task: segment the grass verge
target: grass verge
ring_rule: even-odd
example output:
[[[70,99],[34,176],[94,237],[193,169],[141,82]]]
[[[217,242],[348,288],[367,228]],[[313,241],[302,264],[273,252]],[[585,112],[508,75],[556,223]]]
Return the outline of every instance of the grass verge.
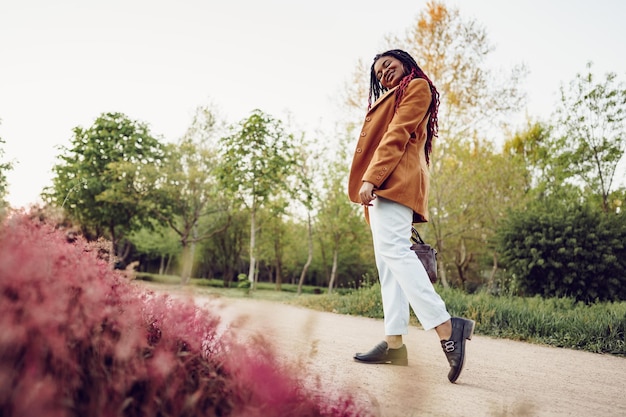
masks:
[[[454,316],[462,316],[475,320],[477,324],[476,333],[496,337],[626,357],[626,302],[611,302],[587,305],[568,298],[556,298],[496,296],[485,293],[468,294],[463,291],[437,286],[437,290],[446,303],[449,312]],[[281,291],[276,291],[275,284],[259,283],[254,291],[238,288],[224,288],[222,281],[191,279],[191,286],[198,295],[220,295],[228,297],[261,299],[292,304],[320,311],[382,319],[383,315],[379,284],[375,284],[350,291],[316,294],[315,286],[303,288],[303,294],[297,296],[297,285],[283,284]],[[179,284],[179,277],[152,276],[149,281],[171,285]],[[411,318],[412,325],[420,326],[412,313]]]

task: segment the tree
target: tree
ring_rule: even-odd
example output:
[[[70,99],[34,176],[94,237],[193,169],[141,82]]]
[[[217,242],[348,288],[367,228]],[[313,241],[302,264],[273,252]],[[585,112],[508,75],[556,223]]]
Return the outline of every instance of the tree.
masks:
[[[238,126],[233,128],[231,134],[220,139],[219,158],[220,156],[219,177],[224,187],[228,190],[247,207],[250,213],[250,237],[249,254],[250,258],[248,278],[253,288],[255,280],[256,256],[255,250],[257,226],[257,213],[267,202],[269,197],[284,190],[288,183],[287,179],[297,161],[293,145],[293,135],[285,133],[281,122],[265,114],[259,110],[254,110],[248,118],[240,122]]]
[[[437,87],[441,95],[440,122],[441,120],[439,147],[444,146],[441,142],[448,142],[456,140],[476,140],[476,134],[480,132],[481,140],[486,136],[496,134],[495,126],[502,128],[509,126],[511,113],[517,113],[524,103],[525,93],[519,88],[528,70],[522,65],[514,66],[509,73],[499,73],[489,69],[486,64],[488,56],[495,50],[489,40],[486,29],[476,20],[463,18],[458,8],[447,8],[443,2],[430,1],[423,12],[419,14],[416,24],[408,30],[404,39],[394,39],[402,44],[413,54]]]
[[[341,265],[350,272],[355,284],[359,285],[362,277],[361,275],[373,265],[373,256],[371,250],[371,236],[363,215],[362,207],[351,202],[348,197],[346,187],[348,176],[348,165],[344,163],[347,156],[345,141],[341,141],[335,156],[335,161],[332,157],[326,158],[326,165],[322,177],[323,184],[321,188],[324,192],[319,201],[319,209],[315,228],[318,232],[324,264],[330,263],[331,268],[328,274],[328,292],[331,293],[336,286],[340,276],[339,271]],[[360,261],[364,258],[368,260],[368,256],[361,257],[362,252],[370,255],[370,263]],[[367,249],[363,250],[365,241]]]
[[[199,252],[199,262],[198,269],[202,271],[206,276],[215,277],[221,274],[224,286],[229,287],[235,278],[235,273],[241,271],[245,266],[242,260],[242,255],[245,251],[246,243],[249,239],[247,234],[249,217],[234,201],[230,201],[229,208],[219,215],[225,218],[220,222],[228,226],[205,241],[201,242],[202,248]]]
[[[281,291],[284,273],[285,249],[289,247],[288,242],[288,223],[286,214],[286,210],[289,204],[288,199],[283,195],[269,197],[263,208],[259,210],[257,218],[263,227],[258,230],[256,246],[257,262],[260,268],[264,264],[270,282],[274,282],[276,291]]]
[[[480,274],[481,263],[490,261],[492,267],[490,281],[497,270],[497,253],[489,247],[488,242],[495,232],[501,219],[505,218],[509,209],[513,208],[523,202],[530,186],[525,161],[521,158],[515,158],[503,153],[496,153],[490,143],[484,143],[477,147],[470,143],[457,142],[450,146],[450,154],[441,155],[438,162],[446,171],[455,172],[455,176],[437,177],[431,178],[432,189],[438,190],[431,199],[431,218],[428,230],[423,236],[427,240],[433,235],[437,246],[446,250],[446,242],[454,242],[453,248],[438,254],[438,264],[444,263],[453,266],[456,278],[448,277],[446,269],[439,267],[439,279],[445,284],[456,282],[461,288],[470,289],[480,284],[484,277]],[[471,180],[471,186],[465,183]],[[455,223],[448,220],[455,219]]]
[[[609,196],[613,188],[616,169],[626,150],[626,88],[622,82],[618,82],[615,73],[608,73],[598,81],[592,72],[592,64],[588,62],[586,74],[577,74],[574,80],[570,82],[569,88],[561,87],[561,102],[557,109],[556,131],[558,136],[553,145],[554,156],[559,162],[558,166],[563,172],[563,178],[581,181],[593,193],[602,196],[602,207],[604,212],[608,212],[610,208]]]
[[[522,160],[527,168],[529,179],[528,187],[535,189],[541,194],[553,184],[557,182],[553,175],[554,171],[552,168],[554,161],[550,147],[550,139],[552,130],[552,126],[542,122],[535,122],[527,121],[526,126],[522,129],[517,131],[509,138],[505,142],[503,148],[503,153],[512,158]]]
[[[1,159],[0,160],[0,211],[2,211],[8,204],[5,199],[7,194],[8,188],[7,175],[6,177],[7,172],[13,168],[13,164],[10,162],[1,162]],[[2,158],[5,152],[1,146],[0,149],[0,158]],[[0,145],[4,145],[5,141],[0,137]]]
[[[295,246],[302,237],[302,233],[293,233],[299,228],[296,222],[302,219],[303,210],[306,211],[308,226],[307,230],[308,256],[303,269],[300,274],[302,283],[307,270],[313,260],[313,244],[311,212],[314,204],[313,197],[314,172],[311,167],[311,162],[318,154],[310,147],[311,141],[304,141],[305,134],[292,135],[292,168],[290,174],[284,180],[284,187],[278,188],[267,199],[261,214],[258,218],[264,224],[258,236],[258,263],[265,263],[271,281],[276,283],[276,290],[280,291],[282,283],[292,270],[295,263],[302,251]],[[300,292],[302,284],[299,284]]]
[[[158,273],[161,275],[168,273],[172,259],[180,255],[181,247],[179,237],[172,229],[167,226],[155,222],[154,226],[150,228],[145,228],[132,232],[128,237],[138,253],[144,255],[148,258],[159,258],[159,268]]]
[[[86,129],[81,127],[74,128],[70,147],[61,147],[60,162],[53,167],[53,185],[45,190],[43,196],[49,202],[65,209],[80,225],[85,235],[94,239],[103,236],[111,239],[113,253],[123,261],[130,246],[126,244],[121,251],[117,243],[124,243],[124,236],[134,230],[150,226],[151,201],[145,197],[146,193],[158,186],[146,176],[147,168],[152,169],[163,161],[163,146],[150,132],[146,124],[131,120],[126,115],[119,113],[104,113],[97,118],[92,126]]]
[[[298,283],[297,293],[299,296],[302,292],[302,288],[309,268],[312,262],[314,254],[313,243],[313,230],[312,211],[314,207],[315,200],[314,189],[314,175],[315,171],[313,162],[317,155],[309,149],[305,149],[301,147],[298,154],[300,161],[296,169],[296,176],[297,180],[300,184],[298,195],[298,199],[302,204],[306,211],[307,248],[307,259],[301,271]]]
[[[159,192],[155,194],[156,203],[154,214],[158,219],[169,226],[179,237],[182,250],[181,284],[186,285],[191,277],[195,256],[196,244],[227,227],[227,223],[215,222],[207,222],[201,228],[200,218],[218,213],[226,209],[220,195],[216,173],[216,154],[210,145],[220,131],[221,125],[214,112],[208,107],[199,107],[190,127],[178,143],[168,147],[166,162],[160,169],[155,171],[155,178],[160,178],[161,186]]]

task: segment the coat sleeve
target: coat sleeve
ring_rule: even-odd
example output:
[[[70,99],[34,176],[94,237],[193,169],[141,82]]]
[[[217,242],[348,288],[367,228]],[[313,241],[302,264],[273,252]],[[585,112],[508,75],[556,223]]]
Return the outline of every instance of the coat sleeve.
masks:
[[[418,78],[411,81],[405,91],[404,97],[400,101],[398,108],[380,142],[362,179],[375,185],[375,187],[380,187],[393,172],[403,155],[410,137],[427,114],[432,98],[429,85],[426,80]]]

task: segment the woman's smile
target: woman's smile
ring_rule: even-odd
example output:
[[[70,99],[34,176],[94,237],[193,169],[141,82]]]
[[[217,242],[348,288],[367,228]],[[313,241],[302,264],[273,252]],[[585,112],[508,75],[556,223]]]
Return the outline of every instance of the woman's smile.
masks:
[[[397,59],[390,56],[383,56],[374,65],[375,72],[377,77],[384,88],[390,89],[398,85],[405,74],[404,65]]]

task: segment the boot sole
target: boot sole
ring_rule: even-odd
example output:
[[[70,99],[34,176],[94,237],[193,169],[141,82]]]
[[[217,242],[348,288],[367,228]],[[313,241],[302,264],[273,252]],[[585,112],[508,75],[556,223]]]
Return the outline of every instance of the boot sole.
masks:
[[[354,358],[354,361],[359,363],[368,364],[383,364],[401,366],[408,366],[408,359],[401,359],[390,361],[365,361]]]

